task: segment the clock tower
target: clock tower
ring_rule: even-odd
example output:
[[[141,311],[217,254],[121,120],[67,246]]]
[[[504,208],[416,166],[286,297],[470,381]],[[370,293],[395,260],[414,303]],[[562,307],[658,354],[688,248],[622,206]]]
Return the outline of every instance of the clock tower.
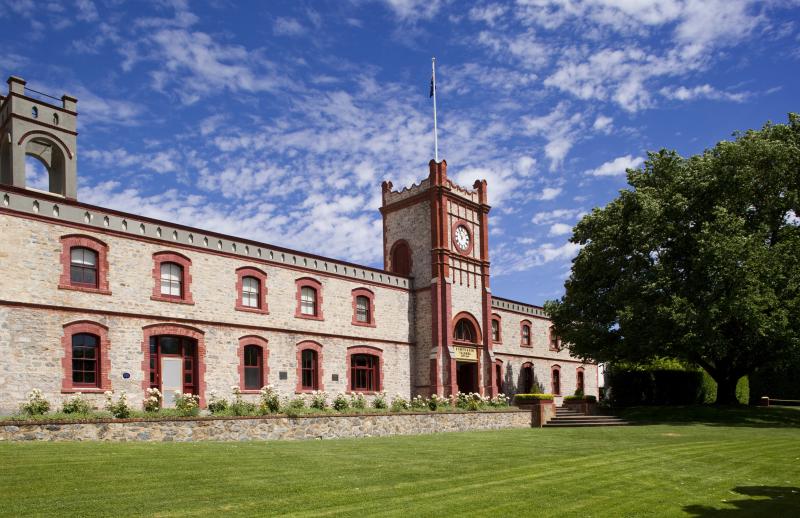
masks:
[[[412,323],[416,346],[412,355],[413,393],[425,395],[450,395],[459,392],[474,392],[493,396],[497,393],[491,335],[491,295],[489,283],[488,224],[487,184],[485,180],[477,180],[470,189],[459,186],[447,178],[447,162],[429,162],[429,176],[418,184],[396,191],[390,181],[383,182],[383,203],[381,209],[384,231],[384,267],[392,272],[413,277],[414,316]]]

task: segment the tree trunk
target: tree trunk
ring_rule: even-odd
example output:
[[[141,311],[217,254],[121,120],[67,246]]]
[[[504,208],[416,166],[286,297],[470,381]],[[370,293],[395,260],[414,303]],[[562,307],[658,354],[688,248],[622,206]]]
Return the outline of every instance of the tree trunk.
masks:
[[[738,404],[736,393],[736,388],[739,377],[735,376],[728,375],[724,376],[720,376],[719,379],[714,379],[717,383],[717,395],[715,403],[717,405],[733,405]]]

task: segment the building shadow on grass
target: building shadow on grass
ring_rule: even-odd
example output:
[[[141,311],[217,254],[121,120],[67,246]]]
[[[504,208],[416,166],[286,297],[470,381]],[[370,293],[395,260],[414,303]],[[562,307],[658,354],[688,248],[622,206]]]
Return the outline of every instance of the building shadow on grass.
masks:
[[[800,487],[754,486],[740,486],[732,490],[735,494],[751,497],[744,499],[734,499],[724,502],[721,508],[701,505],[692,505],[684,506],[683,510],[690,516],[705,517],[718,517],[773,516],[777,517],[790,516],[797,516],[800,512]]]
[[[663,424],[678,425],[701,424],[712,426],[768,428],[800,428],[800,407],[767,407],[695,405],[693,406],[643,406],[620,409],[617,414],[633,424]]]

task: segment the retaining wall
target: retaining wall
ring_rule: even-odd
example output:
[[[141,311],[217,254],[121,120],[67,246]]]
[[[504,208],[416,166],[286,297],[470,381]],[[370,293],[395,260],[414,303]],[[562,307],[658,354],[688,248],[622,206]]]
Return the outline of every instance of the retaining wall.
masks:
[[[279,440],[325,439],[425,434],[432,433],[531,427],[531,412],[522,410],[509,411],[346,415],[289,417],[275,416],[231,418],[208,418],[107,420],[94,422],[12,422],[0,424],[0,441],[113,441],[117,442],[138,441],[161,442]]]

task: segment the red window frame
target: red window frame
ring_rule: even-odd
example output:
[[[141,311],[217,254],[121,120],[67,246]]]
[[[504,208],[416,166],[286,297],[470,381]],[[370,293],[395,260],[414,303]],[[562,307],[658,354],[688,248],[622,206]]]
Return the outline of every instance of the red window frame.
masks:
[[[346,393],[350,393],[359,392],[369,394],[373,394],[383,391],[383,350],[369,346],[357,346],[348,348],[347,353],[347,378]],[[355,365],[356,362],[361,362],[364,361],[364,365]]]
[[[495,366],[496,386],[497,394],[503,394],[503,365],[502,360],[495,360]]]
[[[552,393],[555,395],[561,395],[561,387],[560,366],[551,366],[551,379]]]
[[[239,311],[250,312],[262,314],[268,314],[267,293],[267,273],[257,268],[248,266],[239,268],[236,271],[237,278],[236,283],[236,300],[235,309]],[[258,296],[258,307],[246,306],[243,302],[243,293],[244,279],[247,277],[251,277],[256,279],[259,283]]]
[[[109,268],[107,254],[109,245],[91,236],[80,234],[71,234],[60,237],[62,247],[60,257],[62,265],[62,270],[59,280],[58,288],[106,295],[111,295],[108,279]],[[71,274],[72,265],[71,258],[71,252],[73,248],[83,248],[93,251],[96,256],[96,281],[95,285],[73,282]]]
[[[411,248],[407,242],[407,241],[401,239],[395,242],[391,247],[389,255],[391,262],[389,270],[396,274],[403,276],[408,276],[412,273],[413,262]]]
[[[520,347],[532,347],[532,325],[531,321],[527,320],[523,320],[520,324]],[[527,336],[526,333],[526,327],[527,329]]]
[[[353,325],[367,327],[376,327],[375,316],[374,292],[366,288],[357,288],[352,290],[352,307],[353,311],[351,324]],[[359,297],[364,297],[367,302],[367,321],[362,321],[358,319],[358,301]]]
[[[80,320],[63,325],[62,346],[64,353],[62,360],[63,375],[61,391],[65,393],[74,392],[100,392],[111,390],[109,349],[108,328],[102,324],[85,320]],[[95,353],[96,363],[95,384],[77,383],[73,382],[73,337],[77,335],[91,335],[97,339],[97,349]]]
[[[531,362],[526,362],[521,365],[520,371],[520,390],[524,393],[530,393],[533,389],[534,384],[535,380],[535,373],[533,365]]]
[[[142,327],[143,337],[141,346],[142,356],[141,368],[143,373],[143,377],[141,386],[144,394],[149,387],[161,389],[161,383],[158,375],[159,371],[160,354],[157,347],[153,355],[152,339],[165,336],[192,339],[194,345],[193,356],[191,362],[191,373],[187,372],[187,365],[184,361],[184,377],[183,390],[198,395],[200,399],[200,406],[205,407],[206,402],[205,398],[206,384],[205,378],[206,366],[206,350],[204,332],[197,328],[181,324],[172,323],[168,324],[153,324]],[[186,373],[191,374],[191,383],[187,384],[185,379]]]
[[[268,342],[265,338],[255,335],[248,335],[239,338],[238,354],[239,362],[239,387],[242,393],[258,393],[262,387],[268,385],[269,369],[269,353]],[[260,364],[258,367],[260,372],[259,379],[261,384],[256,388],[246,387],[246,371],[249,367],[245,364],[246,360],[246,349],[249,347],[255,347],[259,349],[259,358]]]
[[[306,341],[297,344],[297,372],[296,393],[303,393],[312,392],[316,390],[320,391],[324,390],[323,375],[323,348],[321,344],[311,341]],[[314,383],[310,386],[303,384],[303,373],[304,369],[303,362],[303,351],[310,350],[315,353],[315,364],[309,369]]]
[[[314,320],[324,320],[323,311],[323,286],[321,282],[313,278],[305,277],[296,280],[296,306],[295,317]],[[315,312],[313,315],[309,314],[304,314],[302,311],[302,288],[311,288],[315,290]]]
[[[452,322],[452,338],[454,342],[475,345],[483,344],[480,326],[476,318],[468,312],[460,312],[453,317]],[[474,336],[472,340],[457,337],[459,328],[462,324],[466,327],[468,325],[471,331],[474,332]]]
[[[491,329],[492,343],[502,343],[502,321],[500,316],[496,314],[492,314],[491,321],[492,328]],[[497,333],[495,333],[495,327],[494,329],[495,322],[497,327]]]
[[[560,351],[559,343],[560,341],[559,337],[554,332],[552,327],[550,327],[548,332],[549,336],[549,350],[554,351]]]
[[[176,252],[165,251],[153,254],[153,268],[152,273],[154,284],[151,300],[185,304],[195,304],[192,297],[191,286],[192,277],[191,272],[191,260],[187,257]],[[180,296],[165,295],[161,293],[161,265],[165,263],[173,263],[181,267],[181,292]]]
[[[585,376],[584,369],[580,367],[576,369],[576,392],[580,390],[581,391],[585,392]]]

